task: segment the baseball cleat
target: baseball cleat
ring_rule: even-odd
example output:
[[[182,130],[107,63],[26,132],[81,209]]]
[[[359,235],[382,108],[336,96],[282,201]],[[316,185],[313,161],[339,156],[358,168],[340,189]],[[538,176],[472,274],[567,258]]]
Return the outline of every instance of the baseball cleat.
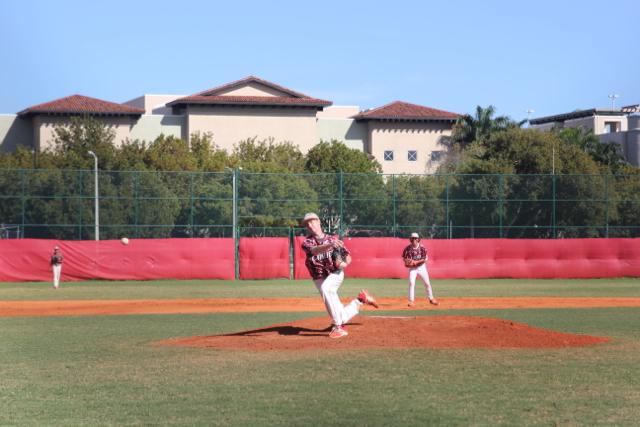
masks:
[[[407,305],[408,307],[412,307],[416,305],[415,304],[413,301],[409,301]]]
[[[335,339],[344,337],[348,335],[348,332],[340,326],[335,326],[331,331],[328,336]]]
[[[368,305],[372,305],[373,307],[378,308],[378,305],[373,296],[369,294],[367,290],[363,289],[359,294],[358,296],[358,300],[364,304]]]
[[[439,305],[439,302],[434,298],[435,299],[431,299],[429,300],[430,304],[435,305],[437,305],[435,306]]]

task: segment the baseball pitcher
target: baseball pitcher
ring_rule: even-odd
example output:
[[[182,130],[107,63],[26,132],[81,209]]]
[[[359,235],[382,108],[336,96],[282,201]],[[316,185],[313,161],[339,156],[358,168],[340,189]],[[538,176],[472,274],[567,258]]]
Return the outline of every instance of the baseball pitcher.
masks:
[[[327,311],[332,320],[332,329],[329,335],[330,338],[339,338],[349,335],[343,326],[359,312],[360,307],[364,304],[379,307],[374,298],[364,289],[359,293],[358,297],[346,305],[342,304],[338,295],[338,290],[344,279],[344,269],[348,267],[352,260],[349,251],[339,238],[325,234],[322,229],[319,217],[314,213],[307,213],[304,217],[302,223],[310,233],[302,244],[302,249],[306,255],[305,265],[311,275],[315,285],[321,295]]]

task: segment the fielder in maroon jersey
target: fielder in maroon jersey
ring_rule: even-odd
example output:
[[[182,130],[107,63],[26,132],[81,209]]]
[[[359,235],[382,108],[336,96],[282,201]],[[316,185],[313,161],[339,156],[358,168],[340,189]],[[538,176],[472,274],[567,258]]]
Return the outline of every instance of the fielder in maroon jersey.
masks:
[[[338,295],[338,290],[344,279],[344,270],[352,261],[350,252],[339,238],[325,234],[322,230],[319,217],[314,213],[307,213],[301,223],[307,228],[309,234],[302,244],[302,249],[306,255],[305,264],[311,275],[315,285],[321,295],[327,311],[332,319],[332,329],[328,337],[339,338],[349,335],[343,326],[359,312],[360,307],[364,304],[371,305],[377,308],[378,306],[374,298],[364,289],[359,293],[358,297],[346,305],[342,304]]]
[[[64,257],[59,247],[55,245],[50,261],[52,267],[53,275],[53,285],[54,289],[58,289],[59,285],[62,267],[62,262],[63,264]]]
[[[420,236],[416,233],[412,233],[410,237],[410,244],[403,250],[402,257],[407,268],[409,268],[409,281],[408,306],[411,307],[415,305],[415,286],[416,276],[420,276],[423,280],[429,301],[432,305],[438,305],[438,301],[434,297],[426,265],[428,258],[426,248],[420,244]]]

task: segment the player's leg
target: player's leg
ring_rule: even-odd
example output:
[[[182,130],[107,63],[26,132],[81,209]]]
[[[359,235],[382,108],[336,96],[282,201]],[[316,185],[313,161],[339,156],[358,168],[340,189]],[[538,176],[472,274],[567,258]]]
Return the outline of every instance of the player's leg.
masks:
[[[53,268],[53,284],[54,288],[58,288],[59,287],[59,283],[61,270],[61,265],[54,265]]]
[[[345,309],[338,295],[338,290],[344,278],[344,272],[331,274],[323,280],[322,279],[314,281],[318,290],[322,297],[328,313],[332,319],[334,325],[339,326],[343,325],[345,317],[351,318],[352,316],[345,315]],[[350,313],[353,308],[351,306]]]
[[[416,268],[413,268],[409,270],[409,281],[408,298],[408,302],[411,307],[414,304],[415,298],[415,283],[418,272]]]
[[[433,304],[437,304],[437,300],[435,299],[430,281],[429,275],[425,263],[417,269],[417,272],[423,281],[427,294],[429,301]]]

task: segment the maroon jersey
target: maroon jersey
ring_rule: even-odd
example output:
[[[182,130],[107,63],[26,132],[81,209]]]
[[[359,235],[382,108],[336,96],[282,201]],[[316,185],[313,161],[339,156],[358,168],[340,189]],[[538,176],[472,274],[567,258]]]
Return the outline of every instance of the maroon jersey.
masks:
[[[420,245],[416,248],[411,244],[403,250],[402,257],[404,259],[410,259],[416,261],[425,260],[427,257],[427,252],[426,248]]]
[[[50,261],[51,265],[59,265],[63,263],[63,259],[64,259],[63,255],[60,253],[56,253],[58,254],[53,254]]]
[[[302,249],[306,255],[306,259],[305,264],[309,272],[313,279],[321,279],[338,270],[334,263],[333,254],[333,250],[328,251],[314,255],[310,254],[313,247],[323,245],[340,239],[335,236],[325,235],[323,238],[317,239],[313,236],[308,236],[302,244]],[[346,247],[344,247],[341,252],[345,256],[351,254]]]

